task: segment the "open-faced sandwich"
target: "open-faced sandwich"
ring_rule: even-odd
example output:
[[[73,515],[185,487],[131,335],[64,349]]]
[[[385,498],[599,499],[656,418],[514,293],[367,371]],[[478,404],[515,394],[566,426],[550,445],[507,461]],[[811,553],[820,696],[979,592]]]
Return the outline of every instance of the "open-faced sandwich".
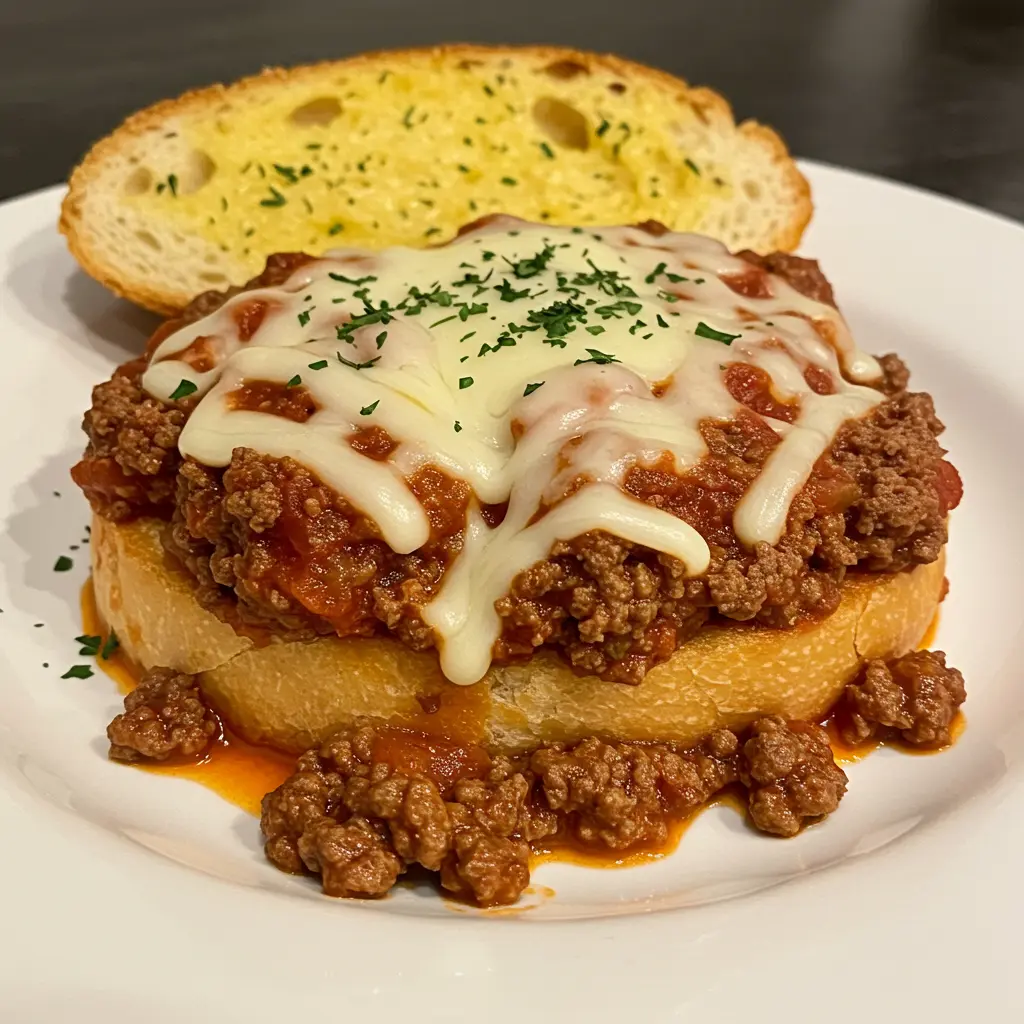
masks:
[[[857,346],[816,263],[783,253],[759,255],[649,221],[629,226],[558,226],[492,214],[432,248],[335,248],[320,256],[279,253],[245,287],[203,294],[155,333],[146,352],[96,388],[85,422],[90,444],[73,474],[93,505],[93,565],[97,607],[129,656],[148,672],[108,730],[112,756],[128,760],[199,756],[227,725],[248,740],[300,755],[295,774],[265,799],[262,823],[269,859],[285,871],[318,873],[330,895],[381,896],[411,864],[439,873],[444,889],[486,905],[513,902],[528,883],[531,851],[566,842],[622,853],[662,845],[673,826],[727,786],[742,787],[754,826],[785,837],[834,810],[847,787],[820,722],[831,712],[850,743],[886,733],[925,747],[948,743],[964,684],[940,652],[916,651],[943,596],[947,515],[960,499],[960,479],[937,441],[942,428],[928,395],[909,391],[907,370],[895,355],[875,359]]]

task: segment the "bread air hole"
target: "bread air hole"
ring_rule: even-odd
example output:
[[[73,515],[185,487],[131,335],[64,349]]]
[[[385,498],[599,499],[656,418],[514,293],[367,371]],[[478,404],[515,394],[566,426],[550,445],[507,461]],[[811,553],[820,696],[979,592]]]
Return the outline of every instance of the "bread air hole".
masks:
[[[124,194],[131,196],[140,195],[150,190],[153,182],[153,174],[148,168],[141,166],[135,169],[129,174],[124,183]]]
[[[151,233],[145,230],[137,230],[135,233],[136,237],[145,245],[156,251],[160,251],[162,247],[158,239]]]
[[[535,102],[533,109],[533,117],[539,128],[551,139],[558,144],[571,149],[586,150],[589,145],[589,135],[587,121],[584,115],[571,105],[552,97],[542,97]]]
[[[207,153],[200,151],[193,151],[188,154],[179,178],[178,189],[180,194],[191,194],[197,191],[210,181],[217,169],[216,164]]]
[[[199,273],[199,279],[206,283],[218,285],[227,283],[227,278],[223,273],[209,271]]]
[[[559,60],[548,65],[543,69],[546,74],[557,80],[569,80],[583,74],[589,74],[589,69],[578,62],[570,60]]]
[[[313,99],[294,109],[289,116],[289,120],[296,126],[326,126],[332,123],[341,113],[341,103],[334,97],[325,96]]]
[[[745,180],[742,185],[744,193],[752,200],[756,201],[761,198],[761,186],[757,181],[751,180]]]

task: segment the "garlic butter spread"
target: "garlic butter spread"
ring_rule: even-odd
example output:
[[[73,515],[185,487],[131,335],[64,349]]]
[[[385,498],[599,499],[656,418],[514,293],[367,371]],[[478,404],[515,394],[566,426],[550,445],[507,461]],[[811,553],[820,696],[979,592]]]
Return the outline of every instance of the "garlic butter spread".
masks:
[[[588,230],[546,227],[499,216],[434,249],[335,250],[302,266],[281,286],[247,291],[161,341],[142,380],[145,390],[164,401],[196,393],[201,398],[180,435],[180,453],[211,467],[225,467],[237,447],[297,460],[377,524],[385,541],[398,553],[412,552],[427,542],[431,525],[406,479],[429,463],[470,484],[477,498],[469,507],[462,549],[446,572],[439,592],[420,612],[437,636],[442,670],[454,683],[471,684],[485,675],[502,625],[493,603],[507,593],[515,575],[548,556],[553,544],[598,529],[680,559],[692,576],[706,571],[711,553],[703,537],[683,520],[630,496],[621,486],[627,470],[671,454],[681,474],[707,454],[698,424],[705,418],[733,419],[741,408],[724,384],[723,372],[734,362],[752,364],[769,374],[776,399],[800,402],[795,421],[764,420],[782,438],[735,510],[733,529],[743,545],[779,542],[791,503],[843,422],[862,415],[882,399],[867,383],[881,376],[877,362],[857,350],[840,313],[774,277],[752,298],[728,284],[752,268],[709,237],[621,227]],[[232,407],[230,394],[254,379],[307,388],[318,408],[305,422]],[[383,428],[398,445],[384,461],[367,458],[349,445],[348,436],[369,424]],[[244,341],[241,312],[258,301],[266,308],[257,329]],[[834,394],[819,394],[805,382],[809,366],[830,374]],[[507,503],[507,514],[495,528],[486,523],[478,505]]]

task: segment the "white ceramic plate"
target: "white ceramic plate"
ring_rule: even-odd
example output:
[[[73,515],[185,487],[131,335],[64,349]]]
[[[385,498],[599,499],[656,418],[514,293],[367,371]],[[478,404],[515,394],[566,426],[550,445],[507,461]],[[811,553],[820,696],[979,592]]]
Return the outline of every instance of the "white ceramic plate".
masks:
[[[32,194],[0,208],[0,773],[0,1022],[108,1022],[113,1014],[138,1021],[295,1020],[316,1009],[332,1020],[424,1021],[621,1020],[779,1021],[956,1020],[986,1012],[998,1021],[1017,1020],[1024,1006],[1015,946],[1024,905],[1024,777],[1022,773],[1024,576],[1018,538],[1024,474],[1018,439],[1024,436],[1024,229],[937,196],[811,164],[817,211],[803,249],[821,259],[863,348],[901,353],[913,368],[915,385],[934,393],[967,494],[954,519],[948,572],[952,582],[938,641],[968,680],[967,730],[953,750],[937,757],[909,757],[885,750],[850,768],[850,793],[826,824],[786,842],[757,835],[724,807],[702,815],[674,856],[641,868],[606,872],[550,864],[535,872],[536,892],[521,913],[492,915],[455,907],[429,889],[409,889],[377,904],[329,901],[308,881],[279,874],[262,859],[256,821],[196,784],[108,764],[102,730],[120,702],[108,678],[59,679],[77,658],[78,592],[86,574],[85,503],[67,476],[84,443],[78,427],[92,386],[139,349],[152,318],[113,298],[76,269],[55,229],[60,190]],[[76,559],[71,572],[52,571],[61,553]]]

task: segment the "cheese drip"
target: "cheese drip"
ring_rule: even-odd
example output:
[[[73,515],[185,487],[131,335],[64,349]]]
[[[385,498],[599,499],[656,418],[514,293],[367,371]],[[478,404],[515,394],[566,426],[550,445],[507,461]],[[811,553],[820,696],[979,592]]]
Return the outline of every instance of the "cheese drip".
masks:
[[[878,391],[862,385],[881,376],[877,362],[857,350],[839,313],[769,275],[770,298],[739,295],[726,281],[752,269],[710,238],[621,227],[587,230],[543,227],[502,216],[436,249],[336,250],[301,267],[283,285],[240,293],[208,316],[173,333],[159,345],[143,378],[144,389],[164,401],[193,388],[201,397],[180,436],[180,452],[209,466],[225,467],[238,447],[297,460],[377,524],[385,541],[398,553],[414,552],[430,539],[430,523],[406,480],[420,467],[433,463],[473,488],[462,548],[422,616],[436,633],[442,669],[454,683],[472,684],[486,673],[502,625],[494,607],[518,573],[548,556],[553,544],[598,529],[678,558],[692,576],[706,571],[711,556],[704,538],[685,521],[631,497],[622,487],[627,471],[670,454],[680,474],[707,455],[698,424],[706,418],[731,419],[741,408],[725,386],[723,374],[731,363],[751,363],[770,376],[775,397],[801,403],[795,423],[765,418],[782,439],[735,510],[734,531],[744,545],[779,542],[791,503],[844,420],[861,415],[882,400]],[[317,408],[305,422],[233,407],[231,393],[253,379],[307,388]],[[384,428],[398,446],[383,461],[365,458],[346,439],[369,425]],[[807,368],[828,372],[835,393],[816,395],[804,379]],[[256,303],[264,315],[249,340],[242,340],[239,324]],[[477,504],[508,504],[500,525],[488,527]]]

